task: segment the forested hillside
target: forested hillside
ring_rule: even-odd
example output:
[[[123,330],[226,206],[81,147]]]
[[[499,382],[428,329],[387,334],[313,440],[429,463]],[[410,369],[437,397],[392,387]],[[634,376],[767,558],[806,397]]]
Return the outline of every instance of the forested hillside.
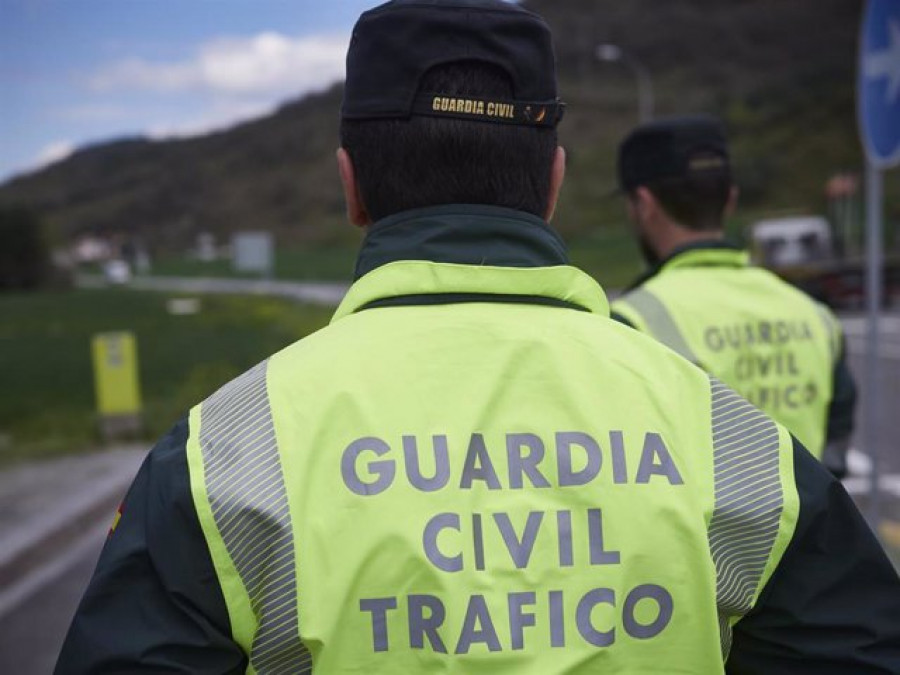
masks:
[[[633,76],[622,64],[601,63],[593,56],[598,43],[615,43],[647,64],[655,85],[657,114],[711,112],[724,117],[731,133],[746,214],[787,210],[825,211],[823,183],[838,170],[860,171],[862,161],[856,134],[854,88],[857,30],[861,3],[856,0],[530,0],[525,4],[546,16],[556,36],[562,95],[569,105],[560,133],[570,157],[568,180],[556,224],[576,241],[605,228],[619,228],[624,214],[620,202],[607,196],[614,187],[613,168],[617,140],[637,121],[636,91]],[[334,166],[340,87],[286,104],[271,116],[210,135],[184,140],[155,141],[126,139],[83,149],[61,163],[0,185],[0,204],[22,204],[39,212],[50,225],[56,241],[82,231],[136,233],[158,251],[183,247],[200,231],[223,233],[246,228],[272,228],[284,243],[334,243],[355,237],[342,223],[343,204]],[[887,178],[889,217],[900,220],[900,181],[896,171]]]

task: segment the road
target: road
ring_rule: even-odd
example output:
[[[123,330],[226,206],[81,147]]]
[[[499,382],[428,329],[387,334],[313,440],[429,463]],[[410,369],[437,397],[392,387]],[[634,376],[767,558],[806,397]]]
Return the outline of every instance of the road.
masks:
[[[190,277],[135,276],[125,287],[129,289],[202,294],[211,293],[248,294],[285,297],[312,304],[327,306],[337,306],[349,287],[349,283],[339,282],[298,282],[257,279],[241,279]],[[83,274],[76,277],[76,285],[81,288],[103,288],[111,286],[103,275],[91,275]]]
[[[92,573],[106,534],[102,532],[91,534],[61,558],[62,564],[51,570],[46,584],[5,616],[0,617],[0,672],[19,675],[51,675],[71,619]]]
[[[94,566],[104,537],[92,534],[58,566],[63,569],[16,609],[0,619],[0,673],[15,673],[19,675],[46,675],[50,674],[70,619]],[[885,317],[881,326],[881,333],[879,398],[882,416],[878,434],[878,445],[883,469],[884,515],[892,522],[900,522],[900,454],[894,422],[900,409],[900,312]],[[851,367],[857,376],[861,391],[865,392],[864,371],[865,321],[857,316],[844,317]],[[853,442],[858,451],[854,454],[854,466],[864,474],[848,480],[848,487],[864,506],[869,483],[865,475],[868,459],[864,456],[865,440],[859,432]],[[864,419],[864,412],[860,410],[858,424]],[[860,405],[865,406],[868,402],[863,398]]]
[[[896,426],[897,416],[900,411],[900,312],[895,311],[882,316],[880,323],[879,355],[877,381],[877,404],[879,408],[879,422],[875,430],[882,490],[885,494],[887,510],[884,514],[900,522],[900,441]],[[857,417],[857,432],[854,438],[854,446],[863,456],[856,455],[856,467],[864,476],[847,482],[848,490],[855,495],[862,495],[868,492],[869,457],[871,453],[870,442],[862,428],[866,418],[868,388],[865,377],[866,329],[865,317],[857,316],[842,317],[850,362],[860,390],[860,407]]]

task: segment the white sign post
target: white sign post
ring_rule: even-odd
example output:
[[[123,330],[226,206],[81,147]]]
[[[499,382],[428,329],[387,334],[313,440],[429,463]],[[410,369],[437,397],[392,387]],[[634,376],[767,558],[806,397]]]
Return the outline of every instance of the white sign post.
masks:
[[[879,322],[883,291],[883,204],[882,171],[900,163],[900,0],[868,0],[861,30],[859,72],[857,90],[860,130],[867,158],[866,185],[866,257],[866,296],[868,323],[867,348],[865,367],[865,395],[867,412],[864,422],[865,445],[872,461],[870,492],[870,520],[876,527],[880,519],[880,493],[878,484],[880,473],[878,426],[880,421],[879,388]]]

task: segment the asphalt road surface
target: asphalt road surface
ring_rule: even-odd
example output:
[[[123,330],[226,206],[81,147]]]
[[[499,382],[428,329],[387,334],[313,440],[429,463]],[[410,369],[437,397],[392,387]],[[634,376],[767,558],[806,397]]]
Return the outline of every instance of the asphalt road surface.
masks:
[[[214,293],[245,294],[286,297],[303,302],[331,307],[336,307],[347,292],[350,284],[342,282],[303,282],[251,279],[204,278],[198,277],[170,277],[136,276],[127,283],[127,287],[131,289],[185,293]],[[101,275],[82,274],[76,277],[76,285],[81,288],[102,288],[110,286],[110,282]]]
[[[863,428],[865,422],[870,393],[866,377],[866,319],[859,315],[843,318],[851,369],[854,373],[860,392],[860,406],[856,417],[857,431],[854,436],[855,464],[859,478],[847,482],[847,489],[855,496],[863,496],[868,493],[871,467],[872,448],[876,449],[884,507],[884,516],[900,521],[900,434],[897,430],[900,413],[900,312],[896,311],[882,316],[880,323],[878,368],[876,378],[877,405],[879,410],[879,422],[875,429],[874,440],[868,437]]]
[[[0,617],[0,673],[15,673],[19,675],[50,675],[72,615],[94,567],[103,539],[93,534],[75,550],[71,551],[60,570],[48,583],[6,616]],[[878,401],[881,408],[881,422],[876,432],[882,478],[883,502],[882,515],[890,521],[900,522],[900,435],[894,430],[900,411],[900,313],[896,312],[884,317],[881,322],[881,345],[879,351]],[[867,405],[864,375],[865,323],[863,316],[844,317],[851,366],[863,394],[861,406]],[[871,466],[868,456],[864,434],[857,432],[854,442],[853,466],[858,475],[848,481],[848,488],[865,507],[869,486],[867,474]],[[861,408],[856,423],[860,426],[866,415]]]
[[[20,675],[50,675],[52,671],[73,615],[93,571],[106,535],[93,533],[60,559],[64,564],[59,566],[46,585],[0,619],[0,673]]]

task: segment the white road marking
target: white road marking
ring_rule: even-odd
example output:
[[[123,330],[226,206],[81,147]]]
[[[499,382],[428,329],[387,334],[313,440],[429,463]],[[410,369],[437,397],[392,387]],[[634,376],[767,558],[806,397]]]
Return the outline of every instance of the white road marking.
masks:
[[[850,475],[841,482],[849,494],[854,495],[867,494],[871,489],[872,462],[869,456],[852,446],[848,451],[847,462]],[[900,498],[900,474],[888,474],[880,477],[878,484],[880,491]]]
[[[22,603],[46,586],[52,583],[61,577],[84,558],[94,553],[98,554],[109,529],[109,524],[103,524],[90,530],[66,550],[30,572],[12,585],[0,590],[0,619],[14,610]]]
[[[879,316],[878,357],[888,360],[900,360],[900,316],[892,314]],[[841,322],[847,341],[849,351],[854,355],[861,356],[866,354],[867,346],[868,322],[866,316],[841,317]]]
[[[868,328],[868,322],[866,317],[850,317],[841,319],[844,331],[847,335],[856,336],[862,336],[866,335]],[[896,316],[892,315],[888,316],[882,315],[879,319],[879,326],[882,337],[893,334],[900,334],[900,316]]]
[[[870,477],[864,476],[856,476],[843,479],[842,483],[849,494],[854,495],[866,494],[871,490]],[[881,477],[878,482],[878,487],[881,492],[890,494],[895,497],[900,497],[900,474],[889,474]]]
[[[847,464],[849,472],[852,476],[866,476],[870,475],[872,468],[872,461],[866,454],[853,447],[848,450],[847,459]]]
[[[896,360],[900,359],[900,345],[890,345],[880,344],[878,352],[879,358],[885,359]],[[853,354],[861,357],[867,353],[867,348],[861,341],[853,340],[848,340],[849,351]]]

